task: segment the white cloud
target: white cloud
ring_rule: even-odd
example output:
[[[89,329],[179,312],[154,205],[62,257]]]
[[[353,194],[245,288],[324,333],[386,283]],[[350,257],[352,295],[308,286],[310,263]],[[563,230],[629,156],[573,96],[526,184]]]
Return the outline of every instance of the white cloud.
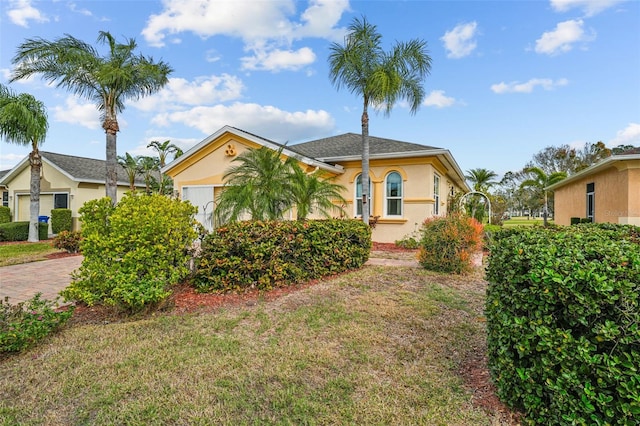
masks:
[[[611,148],[620,145],[629,145],[640,146],[640,123],[630,123],[625,129],[618,131],[616,137],[609,142],[608,144]]]
[[[26,157],[26,155],[20,154],[0,154],[0,170],[7,170],[11,169],[15,166]]]
[[[467,56],[476,48],[477,44],[475,38],[477,34],[477,22],[473,22],[460,24],[450,31],[448,31],[441,38],[447,51],[447,57],[457,59]]]
[[[150,156],[157,156],[157,151],[146,146],[153,141],[158,141],[163,142],[170,139],[170,143],[175,145],[184,151],[188,150],[190,148],[202,139],[190,138],[178,138],[164,135],[160,136],[156,135],[145,138],[146,140],[141,144],[137,146],[134,149],[126,151],[133,155]]]
[[[438,108],[443,108],[451,106],[455,104],[456,100],[452,97],[445,96],[445,92],[442,90],[433,90],[424,100],[422,104],[425,106],[432,106]]]
[[[552,90],[558,87],[564,86],[568,84],[568,80],[564,78],[556,80],[549,79],[533,78],[526,82],[522,83],[516,81],[507,83],[503,82],[491,86],[491,90],[495,93],[499,94],[510,93],[531,93],[537,86],[541,87],[545,90]]]
[[[32,6],[31,0],[11,0],[7,14],[12,22],[17,25],[27,28],[29,19],[41,23],[44,22],[48,22],[49,20],[41,11]]]
[[[246,57],[241,58],[242,64],[242,69],[247,70],[263,70],[275,72],[282,70],[290,70],[295,71],[306,66],[311,64],[315,61],[316,57],[315,53],[308,47],[304,47],[296,51],[288,50],[255,50],[254,56]]]
[[[166,42],[166,38],[184,32],[191,32],[203,38],[219,35],[240,38],[245,42],[245,50],[254,54],[243,59],[245,69],[262,70],[298,70],[308,63],[311,58],[315,59],[315,54],[306,46],[295,51],[291,50],[292,41],[307,37],[315,37],[333,40],[340,40],[346,30],[337,27],[340,17],[349,7],[348,0],[310,0],[307,8],[301,14],[299,20],[295,19],[296,7],[301,3],[293,0],[255,1],[242,0],[236,1],[180,0],[164,0],[164,11],[149,18],[142,34],[149,44],[162,47]]]
[[[584,22],[580,19],[575,20],[570,20],[558,23],[556,27],[553,31],[545,32],[536,42],[535,50],[537,53],[553,55],[570,51],[575,43],[591,41],[595,39],[595,33],[590,34],[586,34],[583,28]]]
[[[226,124],[252,132],[282,143],[289,141],[295,141],[328,133],[334,128],[334,121],[330,114],[323,110],[312,110],[292,112],[284,111],[273,106],[264,106],[252,103],[238,103],[227,106],[223,105],[209,106],[198,106],[186,111],[161,113],[154,117],[153,123],[160,126],[165,126],[171,123],[180,123],[199,130],[205,134],[211,134]]]
[[[78,8],[77,4],[72,2],[68,4],[69,9],[73,12],[78,13],[85,16],[93,16],[92,12],[87,9],[83,8]]]
[[[55,106],[53,109],[53,114],[55,121],[73,124],[77,124],[93,130],[101,128],[101,123],[99,111],[97,109],[95,104],[91,103],[81,103],[77,97],[73,96],[68,96],[64,106]]]
[[[586,16],[593,16],[623,1],[624,0],[550,0],[550,3],[553,9],[558,12],[566,12],[575,8],[581,9]]]
[[[244,89],[242,81],[237,77],[227,74],[223,74],[219,76],[214,75],[198,77],[192,82],[182,78],[170,78],[168,83],[162,90],[155,94],[131,103],[132,106],[144,111],[164,111],[179,108],[182,106],[209,105],[220,102],[232,101],[240,98]]]

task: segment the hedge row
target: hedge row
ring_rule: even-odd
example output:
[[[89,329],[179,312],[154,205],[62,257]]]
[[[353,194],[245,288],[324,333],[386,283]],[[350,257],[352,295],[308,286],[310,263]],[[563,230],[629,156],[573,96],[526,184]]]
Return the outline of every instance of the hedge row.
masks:
[[[640,414],[640,374],[638,364],[640,351],[640,227],[605,224],[581,224],[570,227],[554,228],[523,228],[500,231],[494,234],[487,271],[488,287],[486,305],[490,370],[502,400],[523,411],[531,424],[612,424],[627,425],[636,424]]]
[[[29,221],[20,221],[18,222],[0,223],[0,241],[27,241],[29,232]],[[44,240],[48,239],[48,223],[38,223],[39,227],[39,240]]]
[[[367,261],[371,247],[371,229],[361,221],[353,220],[328,219],[307,221],[235,222],[218,229],[204,238],[194,285],[201,291],[234,291],[254,288],[265,290],[344,271],[362,266]]]
[[[69,209],[52,209],[51,212],[51,225],[53,234],[57,234],[63,231],[72,231],[72,211]]]
[[[7,223],[11,221],[10,208],[6,206],[0,206],[0,224]]]

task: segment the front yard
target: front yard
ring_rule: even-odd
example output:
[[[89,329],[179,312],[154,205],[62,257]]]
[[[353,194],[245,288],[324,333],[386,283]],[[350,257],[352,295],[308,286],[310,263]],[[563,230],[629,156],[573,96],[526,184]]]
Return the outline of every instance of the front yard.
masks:
[[[368,266],[362,269],[313,283],[278,297],[236,298],[234,303],[188,311],[175,309],[127,322],[112,316],[86,322],[79,317],[60,332],[29,351],[0,361],[0,424],[331,424],[512,425],[511,415],[496,403],[491,390],[487,391],[483,307],[486,284],[479,269],[475,275],[461,277],[431,273],[418,268]]]

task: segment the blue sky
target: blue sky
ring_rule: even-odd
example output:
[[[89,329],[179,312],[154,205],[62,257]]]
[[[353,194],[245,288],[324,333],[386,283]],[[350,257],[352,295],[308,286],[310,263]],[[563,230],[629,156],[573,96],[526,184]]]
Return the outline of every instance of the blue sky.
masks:
[[[174,69],[168,85],[158,94],[129,104],[119,117],[118,154],[151,155],[145,147],[151,140],[168,140],[187,149],[226,124],[281,142],[295,143],[347,132],[360,133],[361,99],[344,89],[337,91],[329,82],[327,60],[330,42],[341,41],[352,18],[364,16],[378,28],[388,49],[395,40],[426,39],[432,62],[431,74],[424,82],[427,95],[418,113],[412,116],[404,103],[397,104],[389,117],[370,112],[370,134],[449,149],[463,171],[483,167],[501,174],[520,169],[538,152],[547,146],[603,141],[610,147],[625,144],[640,146],[640,2],[633,0],[439,1],[258,0],[208,1],[203,0],[69,1],[3,0],[0,4],[0,83],[7,84],[17,46],[27,38],[41,37],[50,40],[69,34],[97,46],[98,31],[110,31],[117,39],[136,38],[141,53],[169,63]],[[34,78],[8,85],[15,92],[28,92],[46,104],[51,128],[42,150],[103,159],[105,137],[95,105]],[[28,148],[0,142],[0,169],[10,168],[28,154]]]

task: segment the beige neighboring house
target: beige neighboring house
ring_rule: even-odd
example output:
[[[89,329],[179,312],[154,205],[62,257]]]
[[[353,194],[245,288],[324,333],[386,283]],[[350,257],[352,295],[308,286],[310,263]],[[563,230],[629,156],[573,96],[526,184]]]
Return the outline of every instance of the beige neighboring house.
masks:
[[[5,185],[1,183],[0,183],[0,192],[1,200],[2,200],[0,205],[2,206],[9,207],[9,194],[7,189]],[[0,182],[2,182],[2,181],[4,177],[10,170],[10,169],[6,170],[1,170],[0,173]]]
[[[73,230],[79,230],[78,209],[87,201],[106,197],[105,184],[106,165],[104,160],[100,160],[41,151],[42,163],[40,189],[40,216],[51,216],[51,210],[55,208],[67,208],[72,210]],[[3,191],[3,205],[7,205],[11,210],[12,221],[29,221],[30,193],[30,165],[28,156],[0,178],[0,187]],[[119,165],[117,170],[118,180],[118,199],[122,197],[129,188],[125,170]],[[137,187],[144,188],[144,181],[139,177],[136,182]]]
[[[174,188],[182,199],[191,201],[199,209],[197,218],[208,230],[215,227],[213,212],[216,201],[224,186],[223,176],[232,164],[233,159],[246,150],[266,147],[276,150],[283,148],[283,156],[296,158],[302,167],[310,173],[321,169],[327,177],[334,177],[336,182],[347,188],[343,196],[348,202],[344,209],[346,217],[360,217],[362,208],[361,189],[361,134],[350,133],[287,146],[230,126],[225,126],[193,147],[161,170],[174,180]],[[418,230],[426,218],[445,215],[448,209],[449,194],[470,191],[463,174],[450,152],[445,149],[371,136],[370,141],[370,169],[372,204],[373,240],[377,242],[394,242]],[[288,218],[295,218],[293,211]],[[335,217],[341,216],[336,212]]]
[[[640,226],[640,148],[636,148],[617,155],[613,155],[549,187],[548,190],[554,191],[554,220],[557,225],[570,225],[572,217],[589,218],[598,223],[607,222]]]

